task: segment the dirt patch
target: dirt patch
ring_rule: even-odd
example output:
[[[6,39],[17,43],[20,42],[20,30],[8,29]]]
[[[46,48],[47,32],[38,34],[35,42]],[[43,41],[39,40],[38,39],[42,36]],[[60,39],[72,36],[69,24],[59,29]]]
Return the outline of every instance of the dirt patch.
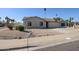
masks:
[[[24,32],[21,32],[17,30],[9,30],[7,27],[6,29],[0,30],[0,39],[15,39],[20,38],[20,39],[26,35],[28,33]]]
[[[9,30],[7,27],[6,29],[0,30],[0,39],[21,39],[25,38],[29,37],[27,38],[32,37],[36,37],[47,36],[56,35],[63,34],[50,29],[30,29],[26,30],[31,32],[27,33],[29,32],[21,32],[17,30]],[[30,35],[30,33],[31,33],[31,34]]]

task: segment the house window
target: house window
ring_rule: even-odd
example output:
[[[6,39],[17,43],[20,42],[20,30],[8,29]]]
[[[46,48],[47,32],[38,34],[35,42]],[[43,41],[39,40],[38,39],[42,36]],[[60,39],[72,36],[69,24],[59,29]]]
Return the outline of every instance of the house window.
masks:
[[[43,22],[40,22],[40,26],[43,26]]]
[[[29,21],[28,24],[28,26],[32,26],[32,22]]]

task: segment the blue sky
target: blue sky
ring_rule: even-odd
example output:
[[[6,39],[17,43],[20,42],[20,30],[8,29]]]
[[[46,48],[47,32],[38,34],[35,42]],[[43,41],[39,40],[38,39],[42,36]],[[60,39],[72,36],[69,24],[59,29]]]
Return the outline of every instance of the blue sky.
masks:
[[[43,8],[0,8],[0,18],[1,16],[3,20],[5,16],[9,16],[7,17],[12,18],[16,20],[17,21],[22,21],[22,18],[25,16],[34,16],[45,17],[46,15],[47,18],[51,18],[56,17],[56,14],[58,14],[58,16],[64,18],[64,19],[68,19],[70,17],[74,17],[74,20],[77,21],[79,20],[79,8],[47,8],[46,14],[45,16]]]

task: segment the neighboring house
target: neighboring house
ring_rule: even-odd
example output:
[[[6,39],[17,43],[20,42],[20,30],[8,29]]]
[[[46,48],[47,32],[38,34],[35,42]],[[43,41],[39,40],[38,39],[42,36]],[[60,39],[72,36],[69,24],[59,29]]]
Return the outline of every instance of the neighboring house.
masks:
[[[56,22],[52,19],[46,19],[35,16],[31,17],[24,17],[23,20],[24,25],[25,29],[30,28],[50,28],[63,27],[65,26],[65,23],[63,22]]]

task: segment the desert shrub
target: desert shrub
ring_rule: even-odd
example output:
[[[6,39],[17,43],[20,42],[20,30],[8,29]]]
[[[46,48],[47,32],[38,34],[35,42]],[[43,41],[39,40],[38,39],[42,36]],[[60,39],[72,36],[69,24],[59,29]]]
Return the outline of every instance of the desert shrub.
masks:
[[[20,25],[18,26],[16,26],[16,30],[23,31],[24,31],[24,26]]]
[[[13,27],[7,27],[11,30],[13,30]]]
[[[10,30],[13,30],[13,25],[11,24],[9,24],[8,27]]]
[[[17,27],[14,29],[19,30],[19,26],[15,26]]]

